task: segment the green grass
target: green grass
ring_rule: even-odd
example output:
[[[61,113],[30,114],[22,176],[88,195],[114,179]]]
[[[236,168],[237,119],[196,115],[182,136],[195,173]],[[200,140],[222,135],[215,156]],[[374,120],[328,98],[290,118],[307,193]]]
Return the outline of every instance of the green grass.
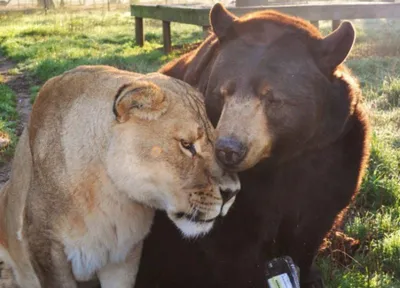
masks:
[[[48,15],[35,15],[28,17],[0,17],[0,48],[2,53],[18,63],[18,70],[27,71],[42,83],[48,79],[74,67],[85,64],[103,64],[115,66],[119,68],[143,73],[153,71],[174,56],[173,54],[168,57],[163,55],[160,39],[161,28],[158,22],[145,20],[146,40],[144,47],[140,48],[134,44],[133,22],[128,13],[92,13],[87,12],[74,14],[66,13],[60,13]],[[202,32],[201,28],[192,26],[173,23],[172,30],[173,44],[185,44],[201,38]]]
[[[4,163],[9,160],[13,153],[15,147],[16,141],[15,130],[17,125],[18,115],[16,108],[16,97],[14,92],[7,85],[1,84],[0,80],[0,138],[8,144],[0,146],[0,163]]]
[[[375,21],[355,21],[358,35],[355,47],[346,63],[358,78],[360,83],[373,127],[373,135],[371,145],[371,155],[367,172],[363,180],[361,190],[349,210],[350,217],[344,228],[344,232],[349,236],[359,240],[361,245],[350,265],[344,265],[330,257],[318,257],[318,263],[323,270],[325,281],[328,287],[335,288],[380,287],[385,288],[400,287],[400,21],[395,21],[373,20]],[[322,27],[325,35],[327,32],[326,27]]]
[[[385,288],[400,287],[400,42],[400,23],[395,21],[374,20],[376,21],[355,21],[358,39],[347,63],[359,79],[373,126],[373,137],[371,145],[371,157],[368,169],[362,184],[362,189],[349,211],[350,216],[344,228],[346,234],[360,241],[361,245],[350,264],[343,264],[330,257],[318,257],[318,264],[322,269],[327,286],[333,288],[381,287]],[[32,103],[42,83],[48,79],[78,65],[87,64],[106,64],[125,69],[144,73],[154,71],[164,63],[177,56],[177,52],[167,57],[162,54],[160,23],[153,21],[145,21],[146,43],[142,48],[136,46],[133,39],[133,23],[128,13],[116,13],[87,12],[71,14],[32,15],[9,18],[0,18],[0,52],[19,63],[12,73],[26,72],[37,81],[36,86],[32,86],[30,90]],[[2,85],[0,97],[6,97],[0,103],[10,103],[0,108],[1,122],[0,127],[6,131],[11,131],[15,125],[15,101],[12,91]],[[198,27],[173,23],[172,30],[174,44],[192,43],[201,39],[202,30]],[[328,33],[329,22],[323,22],[321,28],[324,34]]]

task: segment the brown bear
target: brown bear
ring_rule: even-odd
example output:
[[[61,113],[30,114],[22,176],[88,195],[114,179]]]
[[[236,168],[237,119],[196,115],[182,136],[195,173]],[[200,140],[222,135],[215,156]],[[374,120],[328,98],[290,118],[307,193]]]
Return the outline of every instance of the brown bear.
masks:
[[[321,242],[357,192],[364,172],[369,153],[369,124],[361,102],[361,93],[356,80],[343,63],[352,48],[355,38],[355,30],[350,22],[343,22],[338,29],[324,38],[314,26],[303,20],[272,11],[254,12],[239,18],[230,13],[220,4],[216,4],[209,13],[213,32],[199,47],[161,68],[160,72],[186,81],[204,93],[208,116],[216,127],[218,136],[215,148],[217,160],[227,170],[239,172],[242,189],[229,213],[209,235],[196,241],[184,239],[179,232],[161,212],[157,214],[151,233],[145,242],[136,288],[198,288],[251,288],[266,288],[265,262],[277,256],[289,255],[300,268],[301,287],[324,287],[323,281],[313,262]]]

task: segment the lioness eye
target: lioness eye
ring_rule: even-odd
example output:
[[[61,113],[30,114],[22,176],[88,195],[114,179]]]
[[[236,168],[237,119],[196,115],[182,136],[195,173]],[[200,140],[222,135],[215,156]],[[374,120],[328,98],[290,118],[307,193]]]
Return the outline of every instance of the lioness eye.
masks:
[[[189,150],[193,156],[196,155],[196,150],[193,144],[194,143],[191,143],[185,140],[181,140],[181,144],[183,148]]]

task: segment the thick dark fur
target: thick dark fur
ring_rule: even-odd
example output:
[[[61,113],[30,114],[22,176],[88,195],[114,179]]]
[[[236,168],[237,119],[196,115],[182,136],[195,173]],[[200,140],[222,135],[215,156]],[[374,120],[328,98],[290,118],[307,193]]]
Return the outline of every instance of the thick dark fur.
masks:
[[[265,262],[275,256],[290,255],[301,269],[301,287],[322,287],[320,276],[313,264],[314,257],[323,239],[335,223],[335,219],[348,205],[358,190],[369,155],[369,125],[361,104],[361,92],[350,71],[342,65],[335,67],[324,66],[320,60],[319,68],[331,86],[329,93],[339,95],[337,115],[333,115],[334,119],[346,119],[342,128],[331,125],[304,145],[296,144],[297,150],[283,141],[272,154],[277,156],[261,160],[257,165],[239,174],[242,185],[242,191],[225,219],[207,236],[196,241],[183,239],[178,231],[162,212],[158,212],[151,232],[145,243],[136,288],[183,288],[250,287],[263,288],[267,287],[264,277]],[[200,89],[205,95],[208,106],[208,115],[216,126],[221,110],[209,90],[214,79],[209,78],[217,57],[224,45],[229,45],[236,37],[255,34],[254,39],[272,46],[280,43],[270,43],[258,35],[264,24],[272,24],[279,33],[291,35],[287,46],[282,48],[282,52],[294,38],[310,48],[322,37],[316,29],[305,21],[270,11],[266,11],[242,17],[244,24],[234,31],[226,26],[226,38],[221,40],[214,33],[206,39],[199,48],[166,65],[160,72],[183,80]],[[224,67],[227,72],[247,76],[246,71],[234,71],[229,67]],[[250,53],[236,56],[251,61],[255,56]],[[303,89],[302,83],[285,83],[289,86],[297,84],[296,90]],[[310,59],[319,57],[318,50],[312,50]],[[293,45],[290,49],[295,53],[297,46]]]

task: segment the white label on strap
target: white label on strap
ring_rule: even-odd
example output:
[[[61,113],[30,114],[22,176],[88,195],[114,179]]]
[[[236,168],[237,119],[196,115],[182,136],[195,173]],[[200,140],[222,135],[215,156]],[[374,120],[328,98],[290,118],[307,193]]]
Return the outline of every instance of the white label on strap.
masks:
[[[273,277],[267,280],[270,288],[293,288],[293,287],[287,274],[285,273]]]

